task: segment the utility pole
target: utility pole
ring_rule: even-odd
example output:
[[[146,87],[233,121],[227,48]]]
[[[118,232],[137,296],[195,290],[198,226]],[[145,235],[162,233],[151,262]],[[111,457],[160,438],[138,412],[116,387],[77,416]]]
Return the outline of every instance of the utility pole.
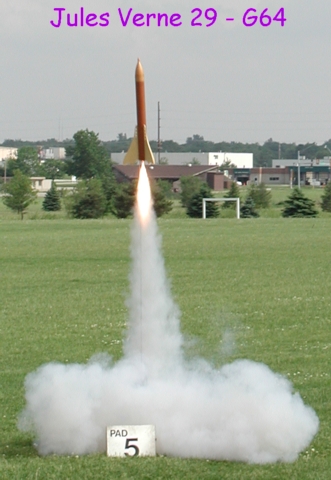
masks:
[[[160,130],[160,102],[158,102],[158,139],[157,144],[158,162],[156,163],[160,164],[160,157],[161,147]]]

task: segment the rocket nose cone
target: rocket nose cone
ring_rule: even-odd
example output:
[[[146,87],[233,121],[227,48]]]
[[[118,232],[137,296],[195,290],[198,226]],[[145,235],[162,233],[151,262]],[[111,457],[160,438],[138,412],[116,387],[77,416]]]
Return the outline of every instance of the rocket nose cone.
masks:
[[[135,73],[135,77],[136,81],[143,82],[144,80],[144,72],[143,68],[139,59],[138,60]]]

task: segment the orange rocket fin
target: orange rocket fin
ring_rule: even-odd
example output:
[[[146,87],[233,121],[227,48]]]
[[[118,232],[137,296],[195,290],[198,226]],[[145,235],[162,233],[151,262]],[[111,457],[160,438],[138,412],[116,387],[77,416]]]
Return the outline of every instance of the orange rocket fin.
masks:
[[[133,165],[137,164],[139,159],[138,146],[137,127],[135,130],[134,136],[131,143],[129,148],[124,158],[123,163],[125,165],[129,164]],[[146,127],[144,127],[144,145],[145,157],[144,162],[155,164],[155,160],[148,140],[146,131]]]

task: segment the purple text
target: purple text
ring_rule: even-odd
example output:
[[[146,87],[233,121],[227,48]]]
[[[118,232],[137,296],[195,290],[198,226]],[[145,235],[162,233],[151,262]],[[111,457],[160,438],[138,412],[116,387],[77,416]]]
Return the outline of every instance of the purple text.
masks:
[[[53,8],[57,15],[55,21],[51,20],[50,23],[53,27],[58,28],[64,25],[71,27],[81,27],[86,26],[93,27],[97,26],[106,27],[110,24],[110,14],[107,12],[103,13],[99,16],[94,13],[90,13],[86,14],[83,7],[81,7],[78,13],[65,13],[66,9],[64,8]]]

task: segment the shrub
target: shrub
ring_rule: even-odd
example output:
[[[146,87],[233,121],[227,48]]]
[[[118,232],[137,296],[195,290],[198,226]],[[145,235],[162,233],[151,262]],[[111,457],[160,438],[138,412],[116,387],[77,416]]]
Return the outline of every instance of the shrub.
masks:
[[[117,184],[115,192],[113,198],[113,207],[112,211],[117,218],[126,218],[132,214],[133,209],[135,201],[136,183],[132,182],[133,183],[121,183]]]
[[[321,203],[321,207],[323,211],[326,211],[331,212],[331,181],[329,181],[324,190],[324,192],[322,196],[321,197],[322,202]]]
[[[180,178],[180,185],[181,191],[180,195],[181,203],[183,207],[188,208],[189,203],[193,195],[199,192],[201,185],[201,181],[199,178],[190,176],[184,176]]]
[[[42,205],[43,210],[48,211],[59,211],[61,208],[61,204],[60,195],[56,187],[54,182],[52,182],[51,188],[47,191],[44,199]]]
[[[293,190],[288,199],[284,201],[284,208],[282,211],[282,217],[317,217],[318,211],[316,210],[314,202],[303,194],[302,190],[297,187],[293,189]]]
[[[117,218],[126,218],[132,214],[136,196],[137,181],[130,183],[122,183],[117,185],[113,200],[113,207],[112,211]],[[169,183],[164,181],[159,181],[151,183],[151,192],[153,200],[153,207],[158,218],[167,213],[168,213],[172,210],[173,202],[167,198],[167,193],[169,189]]]
[[[3,197],[3,201],[6,206],[21,215],[21,219],[23,220],[24,215],[28,206],[33,202],[34,202],[37,196],[37,192],[32,188],[31,181],[29,177],[25,175],[19,170],[15,170],[12,179],[1,187],[4,193]]]
[[[168,182],[162,181],[156,181],[158,182],[152,183],[151,188],[153,200],[153,204],[155,212],[157,217],[161,217],[163,215],[168,213],[172,210],[173,206],[173,201],[166,197],[169,191],[169,186]]]
[[[238,186],[236,182],[232,182],[229,190],[224,196],[223,198],[239,198],[240,200],[240,191]],[[231,202],[227,201],[223,203],[222,208],[224,209],[229,208],[233,208],[233,210],[236,206],[235,202]]]
[[[202,207],[203,201],[202,203],[203,198],[213,198],[212,192],[210,188],[206,183],[202,183],[198,192],[193,195],[190,200],[187,209],[187,215],[194,218],[202,218]],[[209,218],[217,217],[219,214],[219,209],[217,205],[213,202],[207,202],[206,207],[206,217]]]
[[[256,208],[268,208],[270,207],[271,199],[271,191],[267,189],[265,184],[264,183],[260,183],[259,185],[252,184],[249,188],[248,195],[248,197],[251,197],[254,202]]]
[[[255,217],[255,218],[259,217],[259,213],[255,210],[255,205],[253,200],[251,197],[247,197],[244,203],[241,207],[241,218],[250,218]]]
[[[104,216],[106,212],[107,204],[101,181],[97,179],[92,179],[88,180],[84,180],[79,182],[72,195],[68,196],[66,199],[66,205],[69,215],[75,218],[85,219],[98,218]]]

